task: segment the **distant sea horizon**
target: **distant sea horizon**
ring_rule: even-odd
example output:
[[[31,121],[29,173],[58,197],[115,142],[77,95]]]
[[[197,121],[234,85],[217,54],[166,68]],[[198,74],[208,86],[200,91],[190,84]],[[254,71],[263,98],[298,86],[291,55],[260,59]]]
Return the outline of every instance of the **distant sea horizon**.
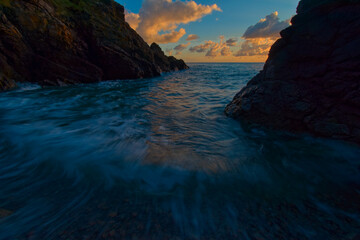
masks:
[[[265,62],[189,62],[184,60],[186,64],[200,63],[204,64],[202,63],[217,63],[221,64],[224,63],[222,64],[233,63],[240,63],[249,64],[253,63],[257,64],[255,63],[262,64],[260,63],[265,64]],[[181,57],[180,58],[181,60]]]
[[[183,60],[185,61],[185,62],[190,64],[194,63],[198,63],[202,64],[207,63],[220,63],[218,64],[224,63],[222,64],[231,63],[239,63],[250,64],[254,63],[257,64],[255,63],[262,64],[260,63],[265,64],[265,62],[200,62],[202,61],[198,62],[192,62]],[[180,57],[179,57],[180,59],[182,58]]]

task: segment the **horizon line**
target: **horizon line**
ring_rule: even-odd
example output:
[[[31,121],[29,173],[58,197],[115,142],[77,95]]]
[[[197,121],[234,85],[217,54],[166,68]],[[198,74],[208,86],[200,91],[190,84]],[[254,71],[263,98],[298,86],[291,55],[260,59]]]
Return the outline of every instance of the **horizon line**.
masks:
[[[184,63],[266,63],[264,62],[187,62],[187,61]]]

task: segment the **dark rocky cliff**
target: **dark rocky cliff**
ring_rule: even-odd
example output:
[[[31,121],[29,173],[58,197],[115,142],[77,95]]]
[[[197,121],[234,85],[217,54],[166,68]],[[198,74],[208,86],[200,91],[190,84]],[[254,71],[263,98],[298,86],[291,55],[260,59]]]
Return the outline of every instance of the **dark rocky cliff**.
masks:
[[[249,82],[247,86],[239,92],[225,110],[227,114],[235,118],[277,129],[289,130],[293,132],[307,132],[317,136],[338,138],[360,143],[360,5],[360,0],[302,0],[299,4],[297,14],[292,20],[292,25],[281,32],[281,38],[273,45],[263,70]]]
[[[165,56],[161,49],[150,48],[136,32],[124,20],[124,7],[111,0],[0,0],[0,89],[8,89],[15,86],[15,82],[34,82],[44,85],[61,85],[81,83],[90,83],[104,80],[144,78],[158,76],[161,72],[165,72],[187,68],[186,64],[181,60]]]

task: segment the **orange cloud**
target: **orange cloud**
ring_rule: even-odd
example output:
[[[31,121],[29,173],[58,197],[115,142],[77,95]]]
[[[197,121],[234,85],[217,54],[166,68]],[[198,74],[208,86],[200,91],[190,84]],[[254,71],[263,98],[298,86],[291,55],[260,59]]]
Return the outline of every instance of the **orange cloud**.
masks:
[[[189,41],[198,40],[199,38],[199,36],[195,34],[192,34],[188,35],[188,36],[186,40]]]
[[[232,46],[236,46],[238,41],[239,40],[235,38],[231,38],[227,40],[226,42],[227,46],[230,46],[228,47]]]
[[[205,56],[210,57],[216,57],[220,55],[221,55],[221,50],[226,46],[222,43],[223,39],[222,38],[220,43],[214,43],[206,54]]]
[[[270,49],[273,44],[280,36],[280,31],[291,25],[290,24],[290,20],[280,21],[278,16],[278,12],[275,12],[262,19],[255,25],[249,27],[244,33],[242,38],[246,40],[243,42],[239,51],[234,54],[235,57],[250,56],[262,56],[267,55]]]
[[[224,41],[224,36],[220,36],[220,42],[207,41],[203,44],[198,45],[190,48],[189,51],[195,53],[201,53],[206,52],[205,56],[210,58],[214,58],[220,56],[229,56],[233,53],[232,52],[227,44],[227,41]]]
[[[222,48],[221,52],[221,56],[231,56],[232,52],[231,53],[230,47],[226,46]]]
[[[198,45],[190,48],[190,50],[189,48],[190,52],[195,52],[199,53],[206,52],[211,46],[212,48],[213,43],[214,44],[216,43],[212,41],[206,41],[205,44]]]
[[[214,11],[222,11],[216,4],[210,5],[206,5],[198,4],[194,1],[185,1],[187,2],[168,0],[144,0],[142,7],[137,15],[126,13],[126,19],[131,26],[133,28],[149,43],[153,42],[162,43],[172,43],[176,42],[186,34],[186,32],[184,28],[177,29],[180,24],[185,24],[199,20],[206,15],[210,14]],[[162,34],[161,32],[166,32]]]
[[[239,51],[234,54],[234,56],[238,57],[245,56],[267,55],[271,47],[275,41],[274,39],[268,38],[259,38],[255,39],[249,39],[242,43],[241,48]]]
[[[126,11],[125,10],[125,14],[126,20],[132,28],[136,30],[136,29],[138,26],[140,22],[140,15],[138,14],[133,13]]]
[[[180,55],[182,53],[180,52],[184,50],[192,43],[188,42],[187,44],[182,44],[178,45],[173,49],[176,51],[176,55]]]

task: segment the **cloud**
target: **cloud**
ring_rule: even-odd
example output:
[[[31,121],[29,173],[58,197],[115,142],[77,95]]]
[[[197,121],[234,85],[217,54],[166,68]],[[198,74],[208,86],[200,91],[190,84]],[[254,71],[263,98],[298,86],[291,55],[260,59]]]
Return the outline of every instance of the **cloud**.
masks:
[[[173,43],[177,41],[187,33],[184,28],[177,29],[180,24],[185,24],[196,21],[207,15],[212,13],[214,11],[222,11],[216,4],[210,5],[197,4],[194,0],[184,2],[176,0],[177,1],[169,0],[144,0],[142,7],[139,12],[138,16],[130,13],[126,13],[126,19],[131,26],[133,28],[149,43],[153,42],[162,43]]]
[[[186,40],[189,41],[198,40],[199,38],[199,36],[195,34],[192,34],[188,35],[188,36]]]
[[[184,50],[192,43],[188,42],[187,44],[181,44],[177,45],[174,49],[176,51],[176,55],[180,55],[182,53],[180,52]]]
[[[269,38],[260,38],[256,39],[250,39],[243,42],[239,51],[234,54],[234,56],[238,57],[245,56],[267,55],[270,49],[274,42],[274,40]]]
[[[205,56],[207,57],[214,58],[220,55],[220,53],[215,50],[211,48],[206,54]]]
[[[168,47],[165,51],[166,55],[171,56],[173,55],[173,49],[169,48]]]
[[[290,20],[280,21],[279,17],[278,16],[278,12],[274,12],[264,18],[266,19],[261,19],[258,23],[248,28],[243,35],[243,38],[247,39],[262,38],[279,38],[280,34],[279,36],[280,31],[290,26]]]
[[[138,26],[140,22],[140,15],[138,14],[133,13],[126,11],[125,12],[126,20],[132,28],[136,30],[136,29]]]
[[[207,57],[214,58],[220,56],[230,56],[232,53],[229,46],[227,46],[226,42],[223,40],[225,39],[224,36],[220,36],[220,42],[207,41],[203,44],[198,45],[190,48],[189,51],[198,53],[202,53],[206,52],[205,56]]]
[[[226,45],[230,47],[231,46],[236,46],[238,41],[239,40],[235,38],[231,38],[226,41]]]
[[[221,56],[221,52],[224,47],[226,47],[223,42],[223,40],[220,36],[221,40],[221,42],[220,43],[216,43],[212,45],[210,49],[205,56],[214,58],[215,57],[219,56],[220,54]]]
[[[191,43],[186,43],[188,44],[181,44],[175,47],[174,50],[179,51],[181,51],[187,48],[190,44]]]
[[[206,41],[205,44],[198,45],[190,48],[189,51],[194,52],[200,53],[205,52],[214,44],[216,43],[212,41]]]
[[[157,38],[149,39],[148,38],[148,42],[164,43],[170,43],[179,41],[181,37],[185,35],[186,33],[185,29],[182,28],[178,30],[180,31],[172,31],[169,33],[165,33],[161,35],[157,35],[159,36]]]
[[[234,54],[235,57],[248,56],[267,55],[270,49],[273,44],[280,36],[280,31],[290,26],[290,20],[280,21],[278,16],[278,12],[275,12],[262,19],[255,25],[249,27],[245,32],[242,37],[245,41],[241,45],[240,50]]]
[[[221,52],[221,56],[230,56],[232,53],[229,46],[226,46],[222,48]]]

